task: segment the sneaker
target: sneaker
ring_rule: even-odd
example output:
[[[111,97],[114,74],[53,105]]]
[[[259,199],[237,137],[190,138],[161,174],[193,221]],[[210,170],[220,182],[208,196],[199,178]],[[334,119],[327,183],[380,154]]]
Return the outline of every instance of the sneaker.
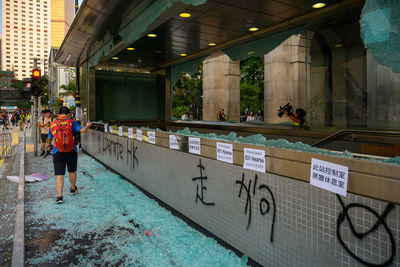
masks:
[[[47,156],[51,154],[51,151],[48,150],[44,156],[45,159]]]
[[[56,204],[62,204],[63,202],[63,197],[61,196],[62,197],[57,197],[56,202]]]
[[[46,152],[45,152],[43,149],[40,155],[40,156],[44,156]]]
[[[75,195],[77,191],[77,186],[75,186],[75,189],[70,188],[70,193],[71,195]]]

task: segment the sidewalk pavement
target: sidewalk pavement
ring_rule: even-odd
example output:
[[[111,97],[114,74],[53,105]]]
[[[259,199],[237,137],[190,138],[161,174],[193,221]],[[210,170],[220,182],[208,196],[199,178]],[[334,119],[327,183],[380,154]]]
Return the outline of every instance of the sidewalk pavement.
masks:
[[[14,138],[13,139],[10,154],[10,156],[2,161],[0,165],[0,266],[11,266],[11,261],[14,235],[15,221],[17,199],[18,183],[12,182],[5,178],[8,176],[19,176],[20,153],[18,148],[22,138],[22,133],[19,132],[18,127],[13,127],[13,128],[5,131],[12,133]]]

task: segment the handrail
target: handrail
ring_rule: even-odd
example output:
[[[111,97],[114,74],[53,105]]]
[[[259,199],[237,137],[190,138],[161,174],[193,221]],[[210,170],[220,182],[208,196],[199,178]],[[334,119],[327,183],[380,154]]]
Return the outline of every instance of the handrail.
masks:
[[[11,133],[1,133],[0,136],[0,160],[5,158],[8,157],[9,154],[11,150]]]
[[[25,130],[23,133],[21,148],[20,153],[21,153],[20,164],[19,176],[18,189],[18,196],[16,213],[16,217],[14,237],[13,246],[12,263],[12,267],[25,267],[25,234],[24,230],[25,226],[24,221],[24,196],[25,174],[25,141],[26,143],[25,136]]]
[[[352,134],[350,133],[357,134],[367,134],[384,135],[388,136],[389,135],[400,137],[400,132],[388,131],[382,131],[364,130],[344,129],[341,130],[336,132],[311,145],[313,147],[317,147],[330,141],[343,134]]]

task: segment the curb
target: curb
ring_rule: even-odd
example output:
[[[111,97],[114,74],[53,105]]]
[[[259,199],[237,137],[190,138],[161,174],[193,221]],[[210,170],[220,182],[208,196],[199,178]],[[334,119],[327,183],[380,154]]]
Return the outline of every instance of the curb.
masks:
[[[25,135],[25,130],[23,134],[21,146],[20,151],[21,149],[21,154],[19,174],[18,192],[18,196],[16,212],[16,217],[14,237],[13,247],[12,262],[12,267],[25,267],[25,247],[24,224],[24,196],[25,174],[24,164],[25,156],[25,142],[26,144]]]

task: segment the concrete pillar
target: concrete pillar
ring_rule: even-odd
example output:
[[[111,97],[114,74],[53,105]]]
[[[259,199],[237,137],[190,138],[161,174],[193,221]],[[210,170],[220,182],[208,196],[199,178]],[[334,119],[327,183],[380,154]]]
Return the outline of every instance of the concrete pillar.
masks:
[[[268,123],[279,123],[290,120],[284,117],[280,118],[277,115],[279,107],[284,105],[290,102],[295,109],[299,107],[306,109],[307,102],[306,49],[306,38],[300,35],[293,35],[272,51],[264,56],[264,121]]]
[[[219,51],[206,58],[203,62],[203,120],[216,121],[219,109],[223,108],[228,116],[228,120],[235,120],[239,122],[240,118],[240,61],[232,61],[227,55],[220,51]]]

